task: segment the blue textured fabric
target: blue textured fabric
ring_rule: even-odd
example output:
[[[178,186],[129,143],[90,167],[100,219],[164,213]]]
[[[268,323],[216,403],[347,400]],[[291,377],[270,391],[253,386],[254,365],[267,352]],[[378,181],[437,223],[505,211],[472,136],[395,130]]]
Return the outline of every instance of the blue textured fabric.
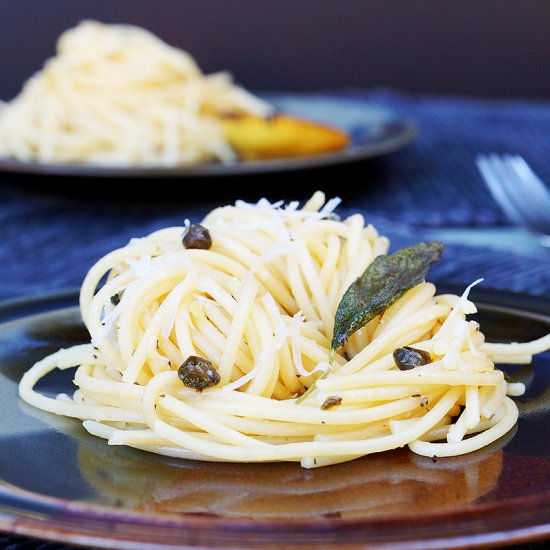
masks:
[[[380,214],[386,218],[416,225],[440,226],[459,225],[492,225],[506,222],[505,218],[485,188],[474,162],[476,156],[481,153],[513,153],[521,155],[540,173],[550,176],[550,103],[505,100],[495,101],[473,99],[414,96],[381,89],[367,94],[360,91],[350,91],[344,95],[349,99],[359,101],[367,100],[378,105],[389,107],[418,122],[420,131],[415,144],[397,155],[385,167],[382,185],[377,185],[365,195],[369,211]],[[388,209],[388,200],[392,207]]]
[[[344,199],[342,214],[361,210],[367,219],[392,239],[392,250],[437,235],[437,228],[506,226],[506,220],[484,187],[475,167],[474,157],[481,152],[509,152],[523,155],[541,175],[550,180],[550,102],[488,101],[458,98],[417,97],[388,90],[363,91],[349,90],[322,96],[361,103],[387,106],[417,122],[420,130],[417,140],[404,150],[378,160],[355,166],[344,173],[353,180],[351,185],[333,186]],[[109,251],[127,243],[129,239],[169,225],[182,225],[185,218],[197,220],[218,203],[216,186],[225,185],[225,200],[231,202],[241,195],[240,182],[236,178],[227,183],[204,180],[198,183],[204,188],[205,201],[187,200],[181,190],[190,182],[174,180],[158,181],[151,190],[151,196],[130,202],[110,199],[111,189],[122,182],[85,180],[67,182],[79,195],[55,192],[45,188],[24,186],[0,175],[0,225],[3,237],[0,241],[0,300],[38,294],[79,285],[91,264]],[[538,295],[550,296],[550,251],[536,246],[511,249],[467,245],[455,242],[447,245],[443,261],[431,270],[430,279],[466,285],[481,276],[486,277],[485,286]],[[57,550],[61,546],[10,536],[0,537],[0,549]],[[266,189],[263,177],[257,177],[258,198],[265,192],[276,193],[276,186]],[[293,176],[297,183],[292,195],[309,176],[304,172]]]

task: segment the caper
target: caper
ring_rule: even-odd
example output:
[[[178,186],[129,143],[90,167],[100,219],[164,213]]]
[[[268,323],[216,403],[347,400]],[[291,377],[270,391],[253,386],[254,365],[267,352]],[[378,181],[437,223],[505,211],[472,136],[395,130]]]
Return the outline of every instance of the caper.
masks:
[[[209,360],[198,356],[189,356],[178,369],[178,376],[182,381],[185,386],[201,391],[206,388],[216,386],[220,381],[220,377],[217,371]]]
[[[411,347],[406,346],[394,350],[393,355],[394,361],[397,367],[401,370],[409,370],[422,365],[430,363],[433,360],[428,352]]]
[[[200,224],[191,224],[184,235],[182,241],[186,249],[209,249],[212,245],[212,241],[211,236],[207,228],[206,228]]]

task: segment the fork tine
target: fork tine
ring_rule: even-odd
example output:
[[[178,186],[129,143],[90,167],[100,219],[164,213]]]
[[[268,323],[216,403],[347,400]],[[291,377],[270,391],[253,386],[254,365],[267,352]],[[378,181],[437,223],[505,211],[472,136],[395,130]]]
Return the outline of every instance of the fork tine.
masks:
[[[497,204],[501,205],[506,215],[510,220],[519,225],[523,225],[523,219],[513,202],[503,188],[501,184],[501,180],[507,177],[502,168],[502,164],[499,158],[495,153],[490,155],[479,155],[476,159],[476,163],[486,183],[489,190]]]
[[[500,156],[494,153],[485,156],[481,155],[476,158],[478,167],[492,196],[512,222],[529,229],[538,236],[540,242],[545,246],[550,246],[550,194],[545,185],[524,160],[518,156],[506,155]]]
[[[527,175],[534,174],[527,164],[519,157],[515,157],[507,156],[502,159],[502,173],[504,178],[502,182],[503,190],[511,200],[519,213],[523,218],[523,223],[530,227],[537,232],[544,234],[548,232],[548,217],[550,213],[550,200],[547,196],[547,192],[544,187],[538,187],[538,183],[534,183],[537,190],[533,196],[532,179],[524,179],[523,170],[524,165],[527,169]],[[516,170],[519,165],[520,171]],[[518,158],[522,160],[518,163]],[[528,201],[525,197],[529,197]]]
[[[518,175],[526,184],[529,188],[530,193],[536,198],[536,203],[539,208],[545,207],[550,214],[550,192],[544,183],[521,156],[512,156],[507,160],[514,169]]]

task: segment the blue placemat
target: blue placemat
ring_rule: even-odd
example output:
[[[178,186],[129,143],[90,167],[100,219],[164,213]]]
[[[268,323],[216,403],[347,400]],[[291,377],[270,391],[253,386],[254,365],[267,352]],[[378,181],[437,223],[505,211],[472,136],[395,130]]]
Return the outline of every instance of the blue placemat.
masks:
[[[475,157],[481,153],[512,153],[521,155],[550,182],[550,103],[513,100],[488,100],[447,97],[416,96],[388,90],[376,90],[369,93],[352,90],[338,95],[339,99],[361,102],[367,101],[377,105],[390,108],[416,121],[419,127],[419,135],[414,145],[395,156],[385,167],[382,177],[384,186],[374,186],[359,201],[362,206],[389,219],[408,223],[415,226],[490,225],[506,223],[506,219],[485,188],[475,165]]]
[[[101,203],[72,199],[62,195],[28,194],[24,191],[18,190],[7,193],[0,187],[5,199],[0,207],[0,223],[3,228],[4,238],[0,244],[0,300],[42,293],[79,285],[91,265],[104,254],[127,243],[132,237],[145,235],[157,229],[172,225],[182,225],[185,218],[197,221],[212,207],[214,203],[192,204],[147,204]],[[447,281],[466,285],[481,276],[486,278],[485,284],[489,287],[541,295],[550,295],[550,250],[535,246],[512,250],[495,249],[484,246],[470,246],[455,243],[447,243],[443,261],[432,269],[429,276],[435,281]],[[394,222],[379,214],[372,214],[361,208],[342,209],[342,215],[361,210],[367,219],[378,227],[381,233],[390,237],[393,250],[429,238],[438,238],[437,230]]]

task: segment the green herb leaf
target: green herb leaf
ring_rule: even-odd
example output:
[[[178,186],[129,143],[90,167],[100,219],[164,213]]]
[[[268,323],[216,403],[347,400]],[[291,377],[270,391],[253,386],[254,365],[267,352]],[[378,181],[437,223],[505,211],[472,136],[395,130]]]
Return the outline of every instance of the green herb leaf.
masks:
[[[299,404],[303,402],[316,388],[316,379],[311,385],[300,397],[295,400],[295,404]],[[323,379],[327,377],[331,369],[327,369],[320,375],[318,379]]]
[[[331,349],[332,354],[346,343],[353,333],[391,306],[395,302],[407,291],[423,281],[430,266],[439,261],[443,250],[443,243],[436,241],[428,241],[409,247],[401,249],[393,254],[378,256],[359,278],[351,284],[340,301],[336,314]]]

